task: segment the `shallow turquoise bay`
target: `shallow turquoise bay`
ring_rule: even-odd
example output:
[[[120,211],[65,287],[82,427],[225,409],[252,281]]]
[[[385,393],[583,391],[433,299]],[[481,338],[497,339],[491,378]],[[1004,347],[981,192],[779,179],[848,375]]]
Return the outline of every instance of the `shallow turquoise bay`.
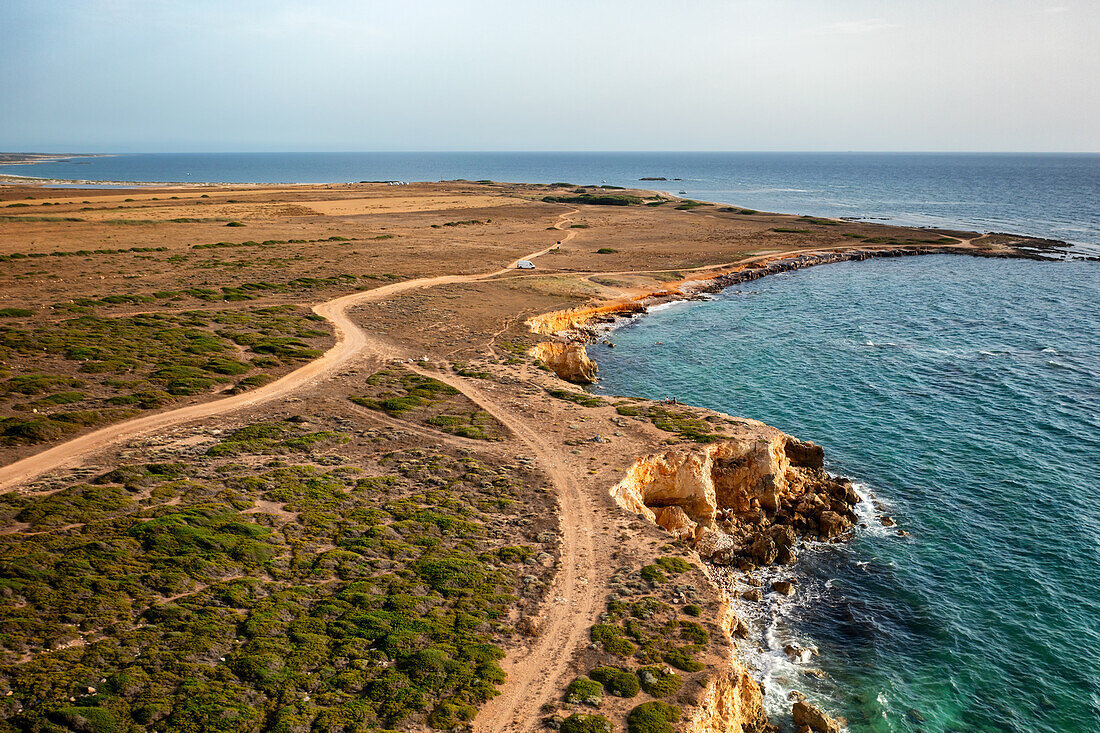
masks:
[[[800,599],[781,608],[774,633],[815,645],[820,653],[804,666],[825,670],[822,681],[790,668],[770,678],[772,697],[790,687],[803,690],[849,721],[851,731],[1100,731],[1100,378],[1100,264],[1008,261],[942,255],[830,265],[744,284],[705,302],[674,305],[612,332],[615,348],[592,347],[603,380],[596,391],[656,398],[669,397],[756,419],[826,446],[829,469],[858,481],[911,536],[901,537],[871,520],[849,545],[819,548],[800,559]]]

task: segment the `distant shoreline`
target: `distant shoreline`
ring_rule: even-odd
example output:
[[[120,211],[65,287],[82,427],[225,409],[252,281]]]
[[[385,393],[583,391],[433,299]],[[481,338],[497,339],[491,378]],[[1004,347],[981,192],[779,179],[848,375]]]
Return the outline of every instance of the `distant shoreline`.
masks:
[[[41,163],[56,162],[82,158],[114,157],[114,154],[58,154],[36,153],[0,153],[0,165],[32,165]]]

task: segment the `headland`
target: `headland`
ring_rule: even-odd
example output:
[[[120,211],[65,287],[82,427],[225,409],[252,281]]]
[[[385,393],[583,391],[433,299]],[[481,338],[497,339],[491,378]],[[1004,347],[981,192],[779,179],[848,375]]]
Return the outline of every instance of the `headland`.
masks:
[[[774,214],[632,190],[459,181],[440,184],[206,187],[57,191],[29,185],[0,187],[0,477],[4,581],[0,716],[10,727],[122,725],[193,726],[217,720],[237,731],[283,727],[594,731],[768,731],[758,685],[737,658],[736,639],[749,633],[728,602],[732,587],[745,599],[797,592],[789,583],[753,584],[757,567],[794,562],[805,540],[841,541],[855,520],[852,485],[823,471],[823,449],[752,420],[683,405],[594,396],[579,389],[599,373],[583,349],[605,322],[775,272],[848,259],[940,253],[1033,258],[1062,248],[1044,240]],[[795,699],[791,717],[816,732],[838,725],[818,709]]]

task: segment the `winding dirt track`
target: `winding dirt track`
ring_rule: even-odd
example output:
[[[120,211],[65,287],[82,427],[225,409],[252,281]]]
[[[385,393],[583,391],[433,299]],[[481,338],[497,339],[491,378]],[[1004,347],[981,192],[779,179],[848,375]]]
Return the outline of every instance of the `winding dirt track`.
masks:
[[[557,694],[573,652],[581,643],[602,596],[596,569],[595,507],[569,470],[560,463],[553,448],[521,418],[482,391],[459,377],[432,372],[431,376],[455,387],[504,425],[531,451],[553,484],[560,506],[562,536],[561,566],[548,595],[541,632],[532,646],[517,659],[510,655],[504,662],[508,677],[498,696],[483,707],[475,721],[475,729],[489,733],[533,729],[540,705]],[[76,466],[92,455],[116,444],[179,425],[255,406],[281,398],[315,381],[330,376],[349,361],[370,358],[405,358],[398,348],[368,334],[347,315],[350,308],[417,289],[489,279],[515,269],[519,260],[489,274],[447,275],[406,281],[344,296],[314,306],[313,311],[333,322],[337,341],[323,356],[268,385],[248,393],[173,410],[109,426],[0,468],[0,491],[31,481],[50,471]],[[555,227],[561,230],[577,209],[560,215]],[[557,244],[519,259],[533,259],[554,249]],[[578,233],[570,230],[561,241],[572,240]]]
[[[448,275],[410,280],[347,295],[314,306],[312,310],[333,323],[337,342],[319,358],[263,387],[241,394],[121,422],[84,435],[0,468],[0,492],[28,482],[50,471],[77,466],[89,456],[112,445],[179,425],[260,405],[286,396],[311,383],[329,376],[349,361],[362,356],[368,341],[366,332],[348,317],[348,311],[355,306],[388,298],[405,292],[443,285],[483,280],[501,275],[515,269],[519,259],[531,259],[543,255],[559,245],[555,245],[518,259],[501,269],[487,273],[464,275]],[[554,227],[562,229],[567,220],[579,210],[574,210],[560,215]],[[562,241],[567,241],[576,236],[576,231],[569,231]]]
[[[584,643],[587,632],[603,602],[605,589],[597,569],[597,557],[610,555],[609,540],[595,531],[597,506],[576,480],[572,472],[562,464],[551,444],[521,418],[465,380],[432,371],[422,373],[455,387],[504,425],[533,453],[538,465],[551,480],[559,503],[560,530],[562,535],[561,564],[549,591],[542,616],[542,625],[534,644],[520,656],[510,655],[502,662],[508,677],[498,695],[480,709],[474,721],[474,730],[490,733],[518,732],[536,728],[541,704],[558,697],[564,687],[563,680],[575,650]],[[385,353],[385,345],[375,344],[370,349]],[[597,543],[606,546],[597,554]]]

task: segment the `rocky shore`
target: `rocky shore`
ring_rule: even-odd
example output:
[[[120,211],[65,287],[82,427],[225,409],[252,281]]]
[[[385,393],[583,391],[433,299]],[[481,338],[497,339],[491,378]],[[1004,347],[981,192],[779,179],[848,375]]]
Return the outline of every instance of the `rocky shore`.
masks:
[[[809,542],[844,542],[859,521],[854,508],[862,500],[849,480],[824,471],[824,448],[753,421],[744,421],[752,426],[743,436],[681,447],[638,457],[619,482],[609,489],[616,505],[659,526],[692,549],[713,571],[709,577],[727,601],[723,628],[731,639],[746,639],[753,632],[737,614],[733,601],[762,603],[766,594],[791,595],[796,591],[792,579],[775,580],[765,589],[753,575],[757,569],[796,563],[799,551]],[[709,277],[682,281],[663,290],[628,301],[595,305],[540,316],[527,321],[531,331],[554,338],[530,348],[529,354],[566,381],[587,385],[596,382],[598,367],[587,355],[584,344],[600,338],[618,319],[636,316],[663,302],[699,298],[732,285],[816,265],[884,257],[948,254],[1042,259],[1062,252],[1063,243],[1028,240],[1029,246],[985,250],[948,246],[901,246],[803,254],[751,264]],[[758,683],[749,676],[741,659],[731,658],[728,672],[740,681],[726,697],[754,701],[752,705],[724,703],[738,714],[717,714],[723,706],[715,685],[716,701],[693,717],[691,730],[710,730],[709,720],[721,720],[723,730],[775,731],[759,702],[763,694]],[[792,690],[790,717],[798,733],[839,733],[846,721],[834,719]],[[798,656],[806,650],[790,648],[785,653]],[[729,420],[729,416],[713,414],[716,420]]]

